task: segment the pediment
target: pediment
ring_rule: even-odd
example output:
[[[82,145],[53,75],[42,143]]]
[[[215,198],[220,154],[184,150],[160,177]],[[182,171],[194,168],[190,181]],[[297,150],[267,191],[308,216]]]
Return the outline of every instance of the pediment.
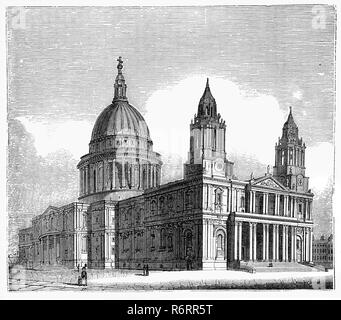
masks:
[[[59,212],[58,211],[58,208],[53,206],[49,206],[43,213],[42,215],[45,216],[45,215],[49,215],[55,213]]]
[[[256,186],[268,188],[282,190],[287,190],[286,187],[281,184],[281,183],[271,176],[267,176],[256,180],[252,183],[251,184],[252,186]]]

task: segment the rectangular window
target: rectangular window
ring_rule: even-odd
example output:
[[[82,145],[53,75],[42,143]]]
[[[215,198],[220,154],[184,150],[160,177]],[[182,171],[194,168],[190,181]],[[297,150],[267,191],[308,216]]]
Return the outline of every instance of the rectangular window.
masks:
[[[87,239],[88,238],[84,237],[82,239],[82,250],[81,248],[82,253],[86,253],[87,251]]]

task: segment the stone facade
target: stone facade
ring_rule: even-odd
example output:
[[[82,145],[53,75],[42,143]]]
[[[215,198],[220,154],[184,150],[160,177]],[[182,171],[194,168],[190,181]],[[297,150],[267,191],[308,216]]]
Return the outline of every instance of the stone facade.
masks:
[[[233,163],[227,159],[225,147],[226,125],[217,111],[216,101],[211,93],[208,80],[196,114],[190,126],[190,149],[187,161],[184,165],[184,179],[160,185],[161,167],[160,155],[153,150],[148,128],[142,116],[128,102],[126,95],[126,84],[122,73],[123,61],[119,58],[113,103],[102,112],[95,123],[89,147],[89,153],[81,158],[78,168],[80,172],[80,201],[60,208],[50,207],[41,215],[32,219],[32,228],[20,229],[20,257],[34,264],[62,264],[71,267],[87,264],[90,268],[121,268],[138,269],[147,263],[150,269],[172,270],[187,269],[215,269],[238,268],[241,261],[312,262],[312,205],[313,195],[308,188],[308,179],[305,175],[305,145],[298,135],[298,129],[293,119],[291,110],[283,128],[283,133],[275,147],[275,164],[272,175],[269,167],[264,176],[256,178],[251,175],[249,180],[238,180],[233,173]]]
[[[331,235],[327,238],[326,239],[323,235],[320,239],[313,239],[313,262],[319,265],[325,266],[327,268],[333,268],[334,263],[333,244],[333,236]]]

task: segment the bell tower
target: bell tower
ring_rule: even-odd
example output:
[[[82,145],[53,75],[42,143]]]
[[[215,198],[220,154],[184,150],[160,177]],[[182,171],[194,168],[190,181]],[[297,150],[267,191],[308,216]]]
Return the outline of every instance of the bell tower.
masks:
[[[225,146],[226,126],[225,122],[217,111],[217,107],[216,102],[210,90],[209,79],[207,79],[205,90],[199,102],[198,110],[190,124],[190,149],[187,162],[184,166],[185,178],[200,174],[211,176],[218,176],[223,177],[232,176],[233,172],[233,163],[228,161],[226,158]]]
[[[306,147],[305,144],[298,134],[298,127],[294,121],[292,113],[292,109],[290,106],[290,111],[287,120],[284,124],[282,131],[282,136],[275,145],[275,165],[273,168],[273,175],[284,185],[290,189],[301,192],[307,192],[309,187],[309,178],[305,176],[305,151]]]

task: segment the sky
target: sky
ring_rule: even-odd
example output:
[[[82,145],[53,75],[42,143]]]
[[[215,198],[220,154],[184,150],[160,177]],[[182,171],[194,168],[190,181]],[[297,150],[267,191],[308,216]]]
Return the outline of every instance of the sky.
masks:
[[[335,59],[334,52],[335,38],[334,9],[330,6],[315,7],[311,5],[290,5],[284,6],[132,7],[88,7],[30,8],[18,13],[17,9],[8,9],[8,119],[18,119],[33,136],[38,154],[45,156],[60,149],[69,150],[77,159],[87,152],[92,128],[99,113],[112,102],[117,56],[122,56],[124,63],[123,71],[128,87],[128,100],[145,116],[154,144],[154,150],[164,154],[177,154],[186,160],[189,143],[189,124],[195,113],[207,78],[221,114],[227,125],[227,155],[248,155],[266,166],[274,164],[274,148],[288,114],[289,106],[293,108],[294,119],[299,127],[299,134],[307,145],[306,166],[311,185],[316,190],[323,191],[333,171],[333,126],[335,106]],[[24,17],[19,27],[16,18],[19,13]]]

